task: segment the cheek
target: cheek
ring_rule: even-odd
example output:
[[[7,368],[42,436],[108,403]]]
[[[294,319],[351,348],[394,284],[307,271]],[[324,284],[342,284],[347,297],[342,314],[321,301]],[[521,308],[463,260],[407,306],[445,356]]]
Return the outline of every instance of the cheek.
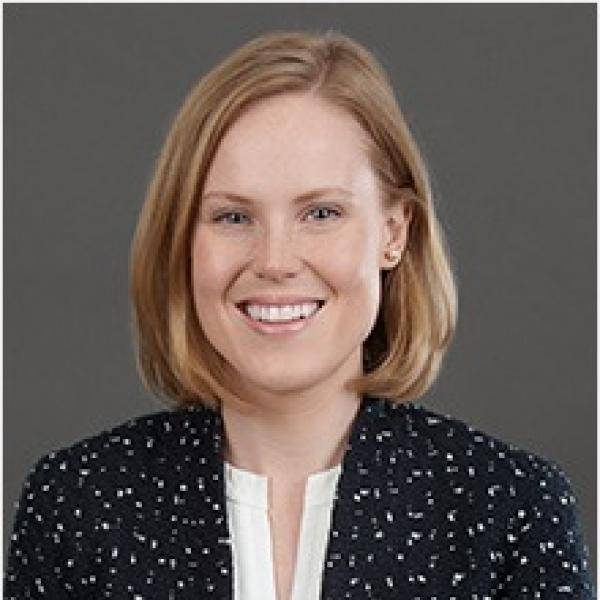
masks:
[[[320,259],[321,272],[330,282],[333,288],[343,294],[349,294],[345,299],[349,302],[355,301],[359,303],[369,299],[376,299],[378,295],[378,288],[380,276],[379,269],[377,236],[371,227],[356,227],[350,236],[347,232],[338,238],[327,239],[327,247],[323,252]]]
[[[206,297],[214,300],[215,296],[222,296],[227,286],[231,280],[237,264],[231,245],[215,243],[208,234],[204,234],[200,231],[193,237],[191,255],[191,268],[192,284],[196,303]]]

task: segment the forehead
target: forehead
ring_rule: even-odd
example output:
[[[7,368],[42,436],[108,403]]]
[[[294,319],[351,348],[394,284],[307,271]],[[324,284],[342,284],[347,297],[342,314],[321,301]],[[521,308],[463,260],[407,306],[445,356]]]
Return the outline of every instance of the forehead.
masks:
[[[293,94],[287,94],[264,100],[253,106],[235,121],[222,139],[208,172],[206,186],[225,186],[242,188],[249,193],[265,193],[271,190],[281,193],[296,193],[312,187],[338,185],[359,191],[366,186],[372,188],[374,181],[367,154],[368,136],[354,118],[344,110],[314,96]]]

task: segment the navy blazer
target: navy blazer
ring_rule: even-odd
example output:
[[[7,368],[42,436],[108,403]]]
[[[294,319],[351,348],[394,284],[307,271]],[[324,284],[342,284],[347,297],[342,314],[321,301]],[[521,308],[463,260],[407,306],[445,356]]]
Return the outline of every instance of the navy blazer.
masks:
[[[580,528],[577,502],[568,478],[557,464],[497,439],[447,415],[438,414],[412,402],[396,406],[387,400],[365,396],[352,426],[337,486],[322,579],[322,599],[487,600],[595,598],[588,566],[589,555]],[[231,599],[233,594],[232,557],[226,512],[223,448],[223,421],[219,412],[201,406],[147,414],[40,458],[25,481],[16,516],[5,572],[5,598],[169,600]]]

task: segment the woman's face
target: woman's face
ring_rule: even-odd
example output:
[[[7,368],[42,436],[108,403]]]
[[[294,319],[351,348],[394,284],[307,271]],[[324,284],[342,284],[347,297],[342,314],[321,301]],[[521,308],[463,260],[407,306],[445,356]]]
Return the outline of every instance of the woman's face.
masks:
[[[330,381],[342,381],[362,373],[362,345],[374,325],[380,303],[380,268],[392,266],[383,255],[389,241],[404,233],[403,213],[383,213],[375,177],[365,151],[366,134],[349,114],[311,95],[285,94],[262,101],[241,116],[223,137],[207,175],[192,244],[192,279],[194,303],[201,326],[212,345],[236,370],[247,389],[273,393],[299,392]],[[315,299],[326,301],[323,307],[310,317],[299,321],[297,313],[277,311],[276,305],[306,305],[307,312]],[[291,324],[256,322],[258,317],[293,319]],[[239,306],[250,299],[253,319]]]

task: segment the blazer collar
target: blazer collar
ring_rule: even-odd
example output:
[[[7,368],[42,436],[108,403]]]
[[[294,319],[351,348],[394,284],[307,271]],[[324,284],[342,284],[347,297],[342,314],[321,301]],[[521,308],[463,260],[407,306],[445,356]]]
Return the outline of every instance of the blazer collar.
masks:
[[[391,430],[390,410],[399,416],[407,411],[405,404],[393,405],[388,400],[364,395],[352,425],[342,461],[342,468],[334,498],[331,526],[326,552],[322,584],[322,598],[338,598],[351,580],[353,560],[370,560],[365,553],[383,535],[380,519],[390,518],[389,499],[397,499],[398,468],[403,461],[395,461],[396,452],[412,451],[407,447],[411,442],[407,434],[402,442]],[[212,554],[211,568],[203,572],[206,589],[215,597],[231,600],[233,593],[233,566],[230,535],[227,522],[224,457],[223,453],[224,425],[221,413],[204,407],[186,409],[196,429],[200,429],[208,445],[203,449],[206,459],[195,465],[196,473],[200,472],[197,505],[202,512],[203,526],[196,535],[196,544]]]

